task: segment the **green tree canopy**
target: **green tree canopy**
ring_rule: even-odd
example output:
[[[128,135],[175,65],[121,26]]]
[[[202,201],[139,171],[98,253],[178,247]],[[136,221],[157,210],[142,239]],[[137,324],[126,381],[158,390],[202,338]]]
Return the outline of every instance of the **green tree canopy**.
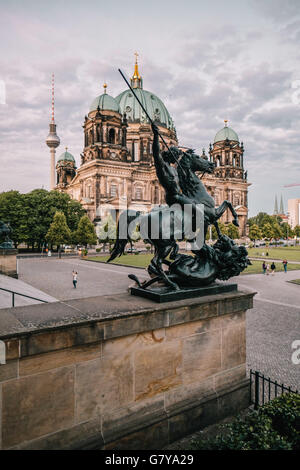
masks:
[[[263,237],[269,239],[269,240],[274,237],[274,231],[272,226],[271,223],[265,223],[262,228],[262,233]]]
[[[96,233],[100,243],[111,243],[115,241],[116,239],[116,224],[112,216],[110,215],[99,222],[101,223],[97,225]]]
[[[252,224],[249,231],[249,238],[253,241],[258,240],[262,238],[262,234],[260,229],[259,228],[257,224]]]
[[[294,236],[294,231],[287,222],[283,222],[285,223],[282,223],[281,227],[283,238],[292,237]]]
[[[230,223],[229,223],[226,228],[227,228],[227,233],[230,238],[234,239],[238,239],[240,237],[239,233],[239,229],[234,224]]]
[[[300,237],[300,225],[296,225],[293,230],[295,235],[298,237]]]
[[[25,194],[21,194],[17,191],[9,191],[0,194],[0,221],[9,222],[13,230],[12,239],[16,245],[22,242],[25,242],[33,246],[37,244],[40,249],[46,239],[46,235],[57,211],[64,213],[68,227],[73,231],[76,230],[80,219],[85,213],[85,211],[79,202],[74,200],[67,194],[56,191],[49,191],[42,189],[37,189]]]
[[[28,240],[27,221],[27,212],[24,195],[19,193],[18,191],[8,191],[0,193],[0,220],[5,223],[9,223],[12,229],[12,233],[10,237],[16,246],[21,242]]]
[[[89,244],[96,244],[97,242],[97,237],[96,235],[94,226],[87,216],[85,215],[86,216],[82,216],[79,222],[77,230],[74,232],[73,237],[75,242],[78,243],[82,244],[86,246]]]
[[[70,241],[71,236],[71,232],[67,224],[65,216],[63,212],[57,211],[54,216],[53,220],[46,235],[46,239],[52,244],[59,246]]]
[[[275,223],[273,226],[273,235],[275,239],[279,239],[282,238],[283,235],[282,230],[279,224],[280,223]]]

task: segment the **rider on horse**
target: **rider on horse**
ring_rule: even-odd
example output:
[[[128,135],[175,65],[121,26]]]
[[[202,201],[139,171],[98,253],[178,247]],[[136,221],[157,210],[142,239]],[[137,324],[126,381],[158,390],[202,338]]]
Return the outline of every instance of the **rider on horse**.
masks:
[[[186,205],[190,205],[192,209],[192,218],[194,223],[197,219],[197,214],[200,222],[204,216],[201,210],[194,201],[182,192],[179,181],[178,173],[175,167],[170,164],[180,163],[180,158],[184,153],[175,147],[171,147],[171,151],[166,151],[160,154],[158,129],[156,125],[152,123],[152,129],[154,134],[153,145],[153,154],[157,177],[161,185],[165,191],[165,198],[167,203],[170,207],[174,204],[179,204],[184,211]],[[177,159],[173,156],[176,154]],[[194,232],[195,228],[193,228]]]

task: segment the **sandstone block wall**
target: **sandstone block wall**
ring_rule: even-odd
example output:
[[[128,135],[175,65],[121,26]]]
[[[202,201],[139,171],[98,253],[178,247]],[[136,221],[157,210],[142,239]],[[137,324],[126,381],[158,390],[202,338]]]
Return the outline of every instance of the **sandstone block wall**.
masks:
[[[66,304],[59,303],[2,310],[3,315],[0,320],[0,339],[6,343],[6,365],[0,365],[0,400],[1,432],[0,449],[65,449],[78,448],[135,449],[160,448],[182,436],[246,407],[249,401],[249,387],[245,369],[246,356],[245,343],[245,311],[252,306],[252,294],[239,292],[159,305],[124,294],[115,297],[107,296],[70,302]]]
[[[17,250],[11,249],[12,250],[0,249],[0,273],[3,274],[17,278],[17,260],[16,256],[17,254]]]

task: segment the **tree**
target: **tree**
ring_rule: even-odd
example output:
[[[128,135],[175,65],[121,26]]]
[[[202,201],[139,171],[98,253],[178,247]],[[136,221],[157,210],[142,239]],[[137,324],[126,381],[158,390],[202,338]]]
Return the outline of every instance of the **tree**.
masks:
[[[253,241],[258,240],[262,238],[262,234],[260,229],[259,228],[257,224],[252,224],[249,231],[249,238]]]
[[[277,223],[276,222],[273,226],[273,235],[276,240],[281,239],[283,235],[282,230],[279,224]]]
[[[97,242],[97,237],[95,231],[94,225],[92,223],[89,219],[88,216],[84,215],[85,216],[82,216],[79,222],[77,230],[74,232],[73,237],[77,244],[78,243],[83,244],[86,248],[88,244],[96,244]]]
[[[228,226],[220,222],[218,224],[220,231],[222,235],[228,235]],[[217,240],[218,236],[217,237],[217,232],[214,226],[212,226],[212,231],[211,229],[212,236],[212,240]],[[206,240],[209,240],[210,234],[210,229],[208,229],[206,236]]]
[[[54,216],[53,220],[48,231],[46,235],[46,239],[52,244],[54,244],[60,247],[60,245],[69,242],[71,237],[71,232],[67,224],[65,215],[61,212],[57,211]],[[59,253],[60,255],[60,250]]]
[[[17,191],[9,191],[0,193],[0,219],[5,223],[9,223],[12,229],[12,234],[9,236],[14,243],[15,247],[22,241],[27,241],[28,237],[26,226],[27,222],[27,214],[24,196]]]
[[[296,225],[293,230],[295,235],[298,237],[300,237],[300,225]]]
[[[263,237],[269,239],[273,238],[274,234],[273,228],[271,224],[269,223],[265,223],[262,228],[262,233]]]
[[[239,233],[239,229],[234,224],[230,223],[227,226],[227,233],[230,238],[234,239],[238,239],[240,237]]]
[[[112,216],[110,214],[109,216],[102,220],[101,220],[100,224],[97,225],[96,232],[99,242],[104,244],[104,248],[106,243],[112,244],[116,239],[116,230],[117,232],[116,224]]]
[[[39,251],[46,240],[46,235],[57,211],[64,213],[68,227],[73,231],[76,230],[80,219],[86,212],[78,201],[74,200],[67,194],[56,191],[48,191],[44,189],[36,189],[26,194],[21,194],[17,191],[9,191],[0,193],[0,220],[6,223],[10,223],[12,230],[12,239],[16,247],[19,243],[24,242],[32,246],[32,250],[37,245]]]
[[[287,222],[283,222],[281,226],[283,237],[283,238],[287,238],[295,236],[294,235],[294,231]]]

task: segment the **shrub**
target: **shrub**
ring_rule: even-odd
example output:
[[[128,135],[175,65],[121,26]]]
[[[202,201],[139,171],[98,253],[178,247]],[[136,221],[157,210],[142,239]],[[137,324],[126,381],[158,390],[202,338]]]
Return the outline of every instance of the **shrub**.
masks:
[[[99,253],[101,250],[101,248],[96,248],[96,252]]]
[[[220,427],[221,433],[213,439],[194,440],[192,443],[192,449],[209,450],[300,450],[300,395],[292,394],[285,394],[260,407],[257,411],[253,411],[244,418],[237,417],[232,423],[224,425]]]

